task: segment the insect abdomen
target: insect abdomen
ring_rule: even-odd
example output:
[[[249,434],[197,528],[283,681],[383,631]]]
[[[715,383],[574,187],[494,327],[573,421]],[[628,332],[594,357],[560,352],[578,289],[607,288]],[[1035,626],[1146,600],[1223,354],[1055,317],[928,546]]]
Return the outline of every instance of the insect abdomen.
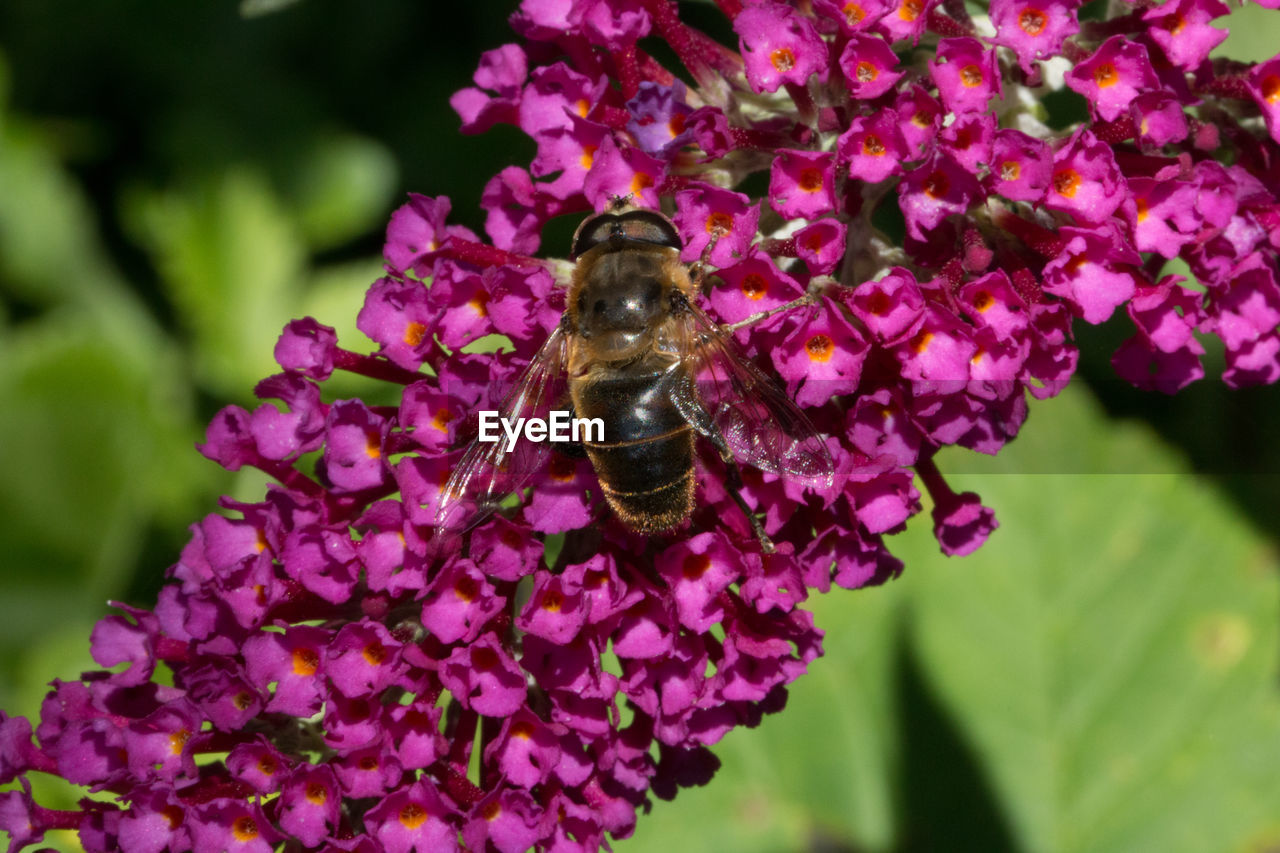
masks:
[[[606,427],[603,441],[587,443],[585,447],[610,507],[629,527],[646,534],[670,529],[686,519],[692,511],[694,491],[694,432],[671,400],[672,386],[684,379],[679,370],[664,369],[637,375],[617,375],[582,383],[573,393],[577,416],[602,419]]]

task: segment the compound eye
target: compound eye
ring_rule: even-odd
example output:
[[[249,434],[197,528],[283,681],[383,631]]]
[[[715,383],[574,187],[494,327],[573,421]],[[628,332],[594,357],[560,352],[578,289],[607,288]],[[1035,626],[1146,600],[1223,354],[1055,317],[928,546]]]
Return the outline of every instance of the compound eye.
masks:
[[[608,240],[617,230],[618,225],[616,215],[606,213],[596,215],[585,220],[580,224],[573,238],[570,257],[576,259],[592,248]]]
[[[654,211],[634,210],[620,215],[618,219],[621,235],[626,239],[678,249],[682,248],[682,242],[671,220],[662,214]]]

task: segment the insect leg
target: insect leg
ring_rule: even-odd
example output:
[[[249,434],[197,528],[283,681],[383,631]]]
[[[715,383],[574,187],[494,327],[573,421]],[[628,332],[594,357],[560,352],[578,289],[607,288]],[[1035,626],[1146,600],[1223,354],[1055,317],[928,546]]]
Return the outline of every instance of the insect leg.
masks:
[[[763,553],[772,554],[776,550],[774,545],[765,532],[760,521],[745,502],[739,491],[743,486],[740,468],[721,439],[721,446],[717,447],[726,465],[727,473],[725,486],[730,496],[743,512],[751,526],[754,534],[760,543]]]
[[[740,329],[754,325],[768,318],[805,305],[814,305],[813,296],[806,295],[779,306],[749,316],[737,322],[720,326],[720,331],[725,334],[731,334]]]

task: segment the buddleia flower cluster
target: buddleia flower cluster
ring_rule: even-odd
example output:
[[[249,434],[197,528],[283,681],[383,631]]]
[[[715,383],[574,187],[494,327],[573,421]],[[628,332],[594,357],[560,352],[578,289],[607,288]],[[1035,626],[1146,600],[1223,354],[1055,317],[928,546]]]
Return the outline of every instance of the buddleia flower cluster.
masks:
[[[1219,0],[1090,4],[1064,0],[993,0],[983,16],[957,0],[717,0],[736,44],[692,28],[668,0],[526,0],[511,20],[520,40],[483,54],[472,85],[452,97],[465,134],[512,123],[537,144],[531,163],[505,168],[484,186],[485,238],[448,221],[449,200],[414,195],[389,221],[384,276],[371,285],[357,323],[376,351],[308,318],[289,323],[275,349],[282,372],[260,382],[258,409],[225,408],[211,425],[201,452],[232,471],[250,465],[275,478],[261,502],[229,501],[196,525],[153,611],[123,606],[95,627],[90,648],[102,670],[53,684],[37,724],[0,714],[0,782],[22,782],[0,800],[0,824],[18,851],[54,829],[76,829],[86,851],[268,851],[291,838],[289,849],[591,851],[632,833],[639,811],[715,774],[717,740],[784,707],[788,687],[822,651],[822,634],[803,605],[809,595],[879,583],[902,571],[885,540],[921,510],[924,486],[941,551],[954,556],[977,549],[997,524],[975,494],[954,492],[932,459],[949,444],[993,454],[1018,433],[1031,398],[1053,397],[1069,382],[1077,362],[1071,327],[1126,313],[1133,332],[1112,359],[1120,377],[1170,393],[1203,376],[1201,334],[1223,340],[1228,385],[1274,382],[1280,372],[1280,298],[1275,269],[1280,236],[1280,57],[1252,65],[1210,57],[1229,9]],[[805,410],[836,460],[834,482],[817,490],[748,469],[742,495],[778,548],[767,555],[725,489],[721,461],[705,453],[693,517],[673,535],[637,536],[606,512],[590,463],[557,455],[512,502],[457,541],[441,535],[436,508],[479,410],[492,409],[559,320],[570,263],[540,237],[549,220],[602,210],[618,197],[671,214],[687,260],[713,270],[703,307],[726,325],[806,296],[808,303],[736,332],[738,345]],[[321,387],[336,369],[375,378],[400,390],[397,406],[324,398]],[[33,802],[27,776],[50,773],[88,789],[77,810],[51,810]],[[1074,101],[1088,119],[1062,128],[1044,105]],[[1173,257],[1187,263],[1196,281],[1161,273]],[[505,339],[495,352],[467,347],[489,334]]]

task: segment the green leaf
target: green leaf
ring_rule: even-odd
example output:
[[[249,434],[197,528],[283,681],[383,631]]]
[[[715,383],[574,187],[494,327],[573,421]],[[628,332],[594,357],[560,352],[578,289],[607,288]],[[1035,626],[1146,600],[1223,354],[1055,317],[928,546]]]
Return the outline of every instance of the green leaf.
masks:
[[[195,368],[199,382],[221,399],[245,400],[258,380],[277,371],[271,352],[275,339],[296,311],[305,250],[298,228],[261,174],[250,167],[235,167],[223,174],[163,192],[134,191],[126,201],[127,218],[137,238],[153,252],[165,291],[176,308],[182,325],[194,338]]]
[[[9,671],[35,636],[71,619],[89,620],[105,611],[105,598],[119,594],[142,552],[151,529],[193,520],[217,469],[192,451],[198,432],[190,419],[193,407],[176,352],[134,305],[100,298],[91,305],[52,311],[13,330],[0,347],[0,466],[5,473],[5,488],[0,490],[0,541],[4,541],[4,594],[0,604],[0,666]]]
[[[1280,795],[1280,705],[1275,688],[1278,604],[1275,555],[1232,506],[1139,427],[1107,421],[1086,393],[1074,388],[1056,400],[1036,405],[1022,436],[995,459],[950,452],[939,459],[942,471],[987,466],[988,472],[949,476],[954,488],[978,491],[1002,524],[984,548],[968,558],[942,558],[930,533],[927,512],[889,543],[907,565],[904,576],[887,587],[831,594],[811,603],[826,634],[827,654],[794,686],[789,707],[754,731],[735,731],[716,749],[725,764],[712,784],[657,805],[622,849],[730,849],[758,851],[817,847],[884,850],[1181,851],[1264,849],[1280,840],[1273,808]]]
[[[395,193],[398,175],[395,161],[387,148],[370,140],[353,136],[324,136],[317,140],[308,155],[300,158],[296,174],[292,180],[295,214],[306,239],[314,249],[328,249],[382,227]]]

